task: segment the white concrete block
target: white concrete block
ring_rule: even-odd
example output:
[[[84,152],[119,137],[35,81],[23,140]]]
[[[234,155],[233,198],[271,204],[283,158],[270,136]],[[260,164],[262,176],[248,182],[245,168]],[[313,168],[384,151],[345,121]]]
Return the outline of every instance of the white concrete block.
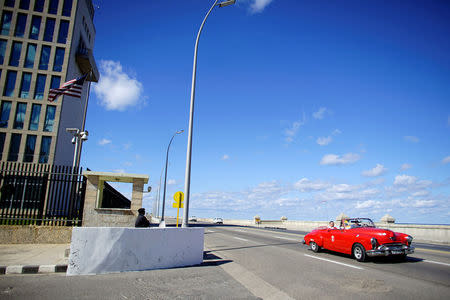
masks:
[[[12,266],[7,266],[6,271],[5,273],[8,274],[22,274],[22,272],[23,266],[21,265],[10,265]]]
[[[39,268],[38,273],[54,273],[55,271],[55,265],[40,265]]]
[[[72,238],[67,275],[96,274],[116,272],[135,271],[177,267],[201,264],[203,260],[204,228],[134,228],[112,227],[73,227]]]

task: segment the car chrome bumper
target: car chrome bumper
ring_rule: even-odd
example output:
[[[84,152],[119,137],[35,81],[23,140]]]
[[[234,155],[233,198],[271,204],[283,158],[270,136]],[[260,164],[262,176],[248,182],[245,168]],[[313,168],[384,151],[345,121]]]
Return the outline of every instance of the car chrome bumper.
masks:
[[[371,257],[378,256],[400,255],[412,254],[413,253],[415,248],[410,246],[404,245],[382,245],[378,247],[376,248],[378,249],[368,250],[367,249],[366,254]]]

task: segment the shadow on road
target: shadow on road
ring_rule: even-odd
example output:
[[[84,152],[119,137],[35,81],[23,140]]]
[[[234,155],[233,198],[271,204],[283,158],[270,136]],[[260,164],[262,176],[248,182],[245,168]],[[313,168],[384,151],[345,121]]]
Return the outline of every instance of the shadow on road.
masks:
[[[385,264],[394,264],[411,263],[415,263],[423,261],[423,259],[414,257],[410,257],[408,256],[404,258],[397,256],[390,256],[388,257],[368,257],[366,261],[363,263]],[[354,260],[353,259],[350,255],[338,252],[331,251],[326,249],[321,249],[320,253],[318,253],[319,256],[321,252],[322,253],[326,253],[335,256],[336,256],[342,257]],[[314,252],[308,248],[309,251]]]
[[[249,246],[238,247],[230,248],[221,248],[210,250],[213,251],[227,251],[243,249],[257,248],[264,247],[278,246],[287,245],[294,245],[299,243],[297,242],[284,242],[284,243],[266,244],[257,245]]]

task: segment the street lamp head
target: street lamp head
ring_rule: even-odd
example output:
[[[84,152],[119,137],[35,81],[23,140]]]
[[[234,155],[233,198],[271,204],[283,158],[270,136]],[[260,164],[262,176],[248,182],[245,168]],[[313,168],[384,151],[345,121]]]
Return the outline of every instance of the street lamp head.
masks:
[[[236,0],[227,0],[229,1],[224,1],[218,4],[219,7],[223,7],[235,4]]]
[[[177,131],[176,134],[180,134],[184,132],[184,130],[179,130],[181,131]]]
[[[77,128],[66,128],[66,132],[73,133],[73,134],[77,134],[79,133],[79,129]]]

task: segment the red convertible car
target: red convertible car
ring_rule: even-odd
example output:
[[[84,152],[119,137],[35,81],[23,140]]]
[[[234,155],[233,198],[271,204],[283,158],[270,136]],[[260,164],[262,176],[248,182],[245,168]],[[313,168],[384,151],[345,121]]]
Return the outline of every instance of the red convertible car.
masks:
[[[414,253],[414,249],[411,245],[413,238],[407,234],[399,233],[386,229],[377,228],[370,218],[352,218],[342,220],[341,228],[334,228],[320,227],[307,234],[304,238],[303,243],[309,245],[312,251],[317,252],[322,248],[351,255],[358,261],[365,261],[367,257],[382,256],[394,256],[404,258],[409,254]]]

